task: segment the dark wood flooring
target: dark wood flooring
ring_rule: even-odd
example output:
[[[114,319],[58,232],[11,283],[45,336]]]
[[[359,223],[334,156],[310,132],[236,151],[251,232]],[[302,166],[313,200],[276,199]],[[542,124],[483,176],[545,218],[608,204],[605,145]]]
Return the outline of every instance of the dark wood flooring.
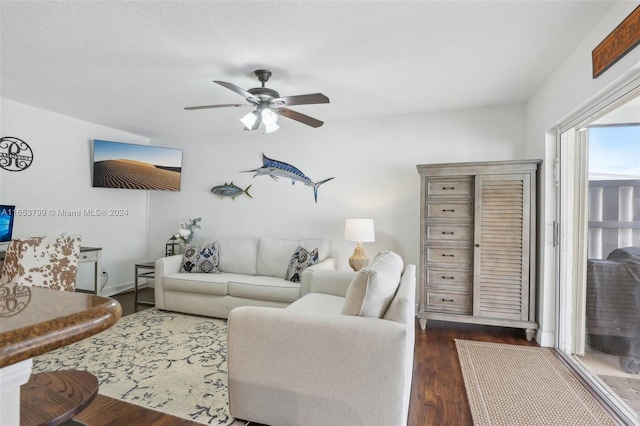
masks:
[[[428,425],[432,426],[451,425],[463,426],[473,424],[455,346],[454,338],[533,346],[538,346],[535,342],[527,342],[523,330],[508,328],[430,321],[425,331],[421,330],[416,320],[416,333],[414,372],[408,426]],[[164,425],[169,426],[197,425],[195,423],[104,396],[100,394],[93,403],[75,418],[92,426],[121,425]],[[113,297],[121,303],[124,316],[150,307],[134,304],[133,291]],[[150,296],[143,291],[139,297],[146,301]]]

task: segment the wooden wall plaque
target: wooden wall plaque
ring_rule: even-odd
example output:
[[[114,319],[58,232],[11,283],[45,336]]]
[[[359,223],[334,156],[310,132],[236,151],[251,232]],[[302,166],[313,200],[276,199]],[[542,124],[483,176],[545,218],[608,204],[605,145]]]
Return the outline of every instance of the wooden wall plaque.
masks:
[[[592,51],[592,58],[593,78],[595,79],[640,43],[640,5],[633,11]]]

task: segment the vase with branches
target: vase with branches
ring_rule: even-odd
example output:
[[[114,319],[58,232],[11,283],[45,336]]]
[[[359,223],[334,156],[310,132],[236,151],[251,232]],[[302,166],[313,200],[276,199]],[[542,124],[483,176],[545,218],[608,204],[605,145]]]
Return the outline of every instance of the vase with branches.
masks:
[[[195,229],[199,229],[202,227],[198,224],[201,220],[201,216],[196,218],[190,219],[186,222],[180,222],[180,228],[174,236],[183,244],[190,244],[193,240]]]

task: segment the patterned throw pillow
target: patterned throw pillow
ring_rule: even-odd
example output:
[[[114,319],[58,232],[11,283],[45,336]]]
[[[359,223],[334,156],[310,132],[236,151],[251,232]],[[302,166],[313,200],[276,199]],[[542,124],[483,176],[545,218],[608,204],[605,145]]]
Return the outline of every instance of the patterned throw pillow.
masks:
[[[292,256],[285,276],[285,280],[296,282],[300,282],[302,271],[308,267],[317,263],[318,261],[318,248],[316,248],[310,252],[301,246],[298,247]]]
[[[197,246],[187,245],[183,257],[183,263],[180,272],[199,273],[220,273],[219,267],[219,243],[217,241],[206,246],[201,249]]]

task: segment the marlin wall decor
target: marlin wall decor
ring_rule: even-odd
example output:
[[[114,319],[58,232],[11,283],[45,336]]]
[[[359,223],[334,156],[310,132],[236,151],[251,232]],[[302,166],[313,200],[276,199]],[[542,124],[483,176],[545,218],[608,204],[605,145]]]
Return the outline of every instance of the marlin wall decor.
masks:
[[[310,178],[297,168],[287,163],[272,159],[263,154],[262,153],[263,162],[263,166],[256,169],[244,171],[242,172],[251,172],[255,173],[254,178],[257,176],[269,176],[276,181],[281,177],[291,179],[292,185],[297,182],[301,182],[305,185],[309,186],[313,188],[315,201],[317,204],[317,194],[319,186],[333,179],[333,177],[317,182],[313,182]]]

